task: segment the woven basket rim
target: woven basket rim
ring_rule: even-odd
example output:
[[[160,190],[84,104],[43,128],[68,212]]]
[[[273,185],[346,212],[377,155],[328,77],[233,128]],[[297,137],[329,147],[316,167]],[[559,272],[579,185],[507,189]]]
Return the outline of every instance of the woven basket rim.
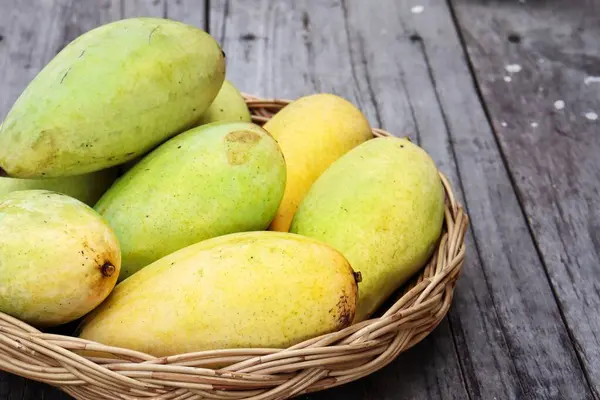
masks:
[[[112,347],[75,337],[45,333],[15,318],[0,312],[0,369],[18,375],[55,386],[78,399],[115,399],[154,398],[163,400],[210,399],[224,399],[279,400],[340,385],[356,380],[384,367],[392,361],[402,352],[418,343],[436,327],[447,313],[451,303],[456,282],[464,262],[466,249],[464,239],[469,222],[466,214],[456,198],[448,179],[440,171],[440,177],[446,193],[444,229],[436,251],[427,264],[403,290],[402,294],[382,315],[350,326],[340,331],[313,338],[286,349],[228,349],[198,352],[165,357],[157,357],[131,350]],[[292,100],[283,99],[264,99],[242,92],[251,113],[253,122],[262,124]],[[87,350],[113,354],[113,359],[83,356],[73,351]],[[385,130],[373,128],[374,137],[392,136]],[[218,369],[211,368],[216,363],[220,364]]]

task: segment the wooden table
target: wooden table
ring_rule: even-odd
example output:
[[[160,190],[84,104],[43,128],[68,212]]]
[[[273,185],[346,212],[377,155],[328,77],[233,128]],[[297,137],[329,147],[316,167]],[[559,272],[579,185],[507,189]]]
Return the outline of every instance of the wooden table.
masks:
[[[468,256],[449,315],[429,337],[379,372],[354,383],[304,398],[327,399],[600,399],[600,391],[600,181],[600,59],[600,2],[589,0],[449,0],[353,0],[287,1],[101,0],[0,0],[0,116],[4,116],[27,83],[69,41],[95,26],[128,16],[165,16],[209,29],[222,45],[228,57],[228,77],[243,91],[264,96],[292,98],[315,92],[333,92],[348,98],[363,110],[373,124],[400,135],[407,134],[424,147],[449,177],[473,220],[468,236]],[[50,387],[5,374],[0,374],[0,399],[67,399],[66,395]]]

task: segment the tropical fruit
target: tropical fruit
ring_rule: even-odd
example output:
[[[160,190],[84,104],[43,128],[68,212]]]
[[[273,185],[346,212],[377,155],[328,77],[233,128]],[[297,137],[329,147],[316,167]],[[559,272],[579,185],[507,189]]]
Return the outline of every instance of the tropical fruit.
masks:
[[[354,149],[338,160],[317,180],[304,199],[294,218],[290,231],[320,240],[339,250],[349,261],[353,268],[363,275],[356,321],[367,318],[400,286],[422,267],[433,253],[440,235],[444,216],[444,192],[438,171],[433,161],[424,150],[407,140],[390,137],[372,139]]]
[[[120,252],[117,238],[108,226],[94,210],[83,203],[66,195],[44,190],[24,190],[10,193],[0,197],[0,281],[0,311],[39,327],[60,325],[81,317],[93,309],[106,298],[116,283],[120,268]]]
[[[372,137],[371,129],[367,120],[355,106],[343,98],[330,94],[316,94],[301,98],[289,104],[271,118],[263,127],[278,141],[286,160],[288,177],[285,193],[277,214],[270,227],[271,230],[287,232],[296,209],[315,180],[338,158],[359,144]]]
[[[224,123],[217,122],[192,129],[166,142],[137,163],[108,190],[95,207],[115,231],[120,241],[123,255],[123,266],[120,279],[124,279],[149,264],[177,250],[203,240],[234,232],[262,230],[268,226],[274,216],[283,194],[286,179],[285,162],[278,146],[274,139],[258,126],[248,122]]]
[[[170,137],[185,130],[198,120],[216,96],[224,80],[225,64],[222,52],[216,41],[207,33],[197,28],[175,21],[156,18],[131,18],[103,25],[78,37],[55,56],[32,81],[13,105],[0,129],[0,167],[11,177],[30,178],[55,177],[84,174],[121,164],[143,154]]]
[[[77,199],[92,207],[115,180],[118,172],[116,168],[108,169],[86,174],[59,178],[39,179],[25,179],[4,177],[0,177],[0,196],[9,193],[20,190],[30,190],[34,189],[47,190],[62,193]]]
[[[313,337],[347,327],[353,319],[357,300],[357,279],[351,267],[341,254],[323,243],[297,235],[275,232],[250,232],[227,235],[190,246],[157,261],[118,285],[111,296],[85,319],[80,329],[80,337],[108,345],[137,350],[157,356],[164,356],[211,349],[246,348],[283,348]]]
[[[216,122],[251,122],[251,118],[249,110],[243,97],[236,87],[230,81],[225,80],[217,96],[198,122],[197,125],[201,125]]]

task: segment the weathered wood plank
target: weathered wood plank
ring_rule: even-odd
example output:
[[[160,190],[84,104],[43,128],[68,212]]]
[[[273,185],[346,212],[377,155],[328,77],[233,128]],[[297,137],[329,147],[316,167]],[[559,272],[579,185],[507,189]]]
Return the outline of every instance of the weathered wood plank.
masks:
[[[594,120],[600,112],[600,80],[589,77],[600,76],[600,9],[597,2],[588,0],[531,2],[518,2],[452,0],[473,65],[481,94],[486,101],[497,139],[507,163],[546,268],[546,275],[536,270],[537,280],[550,280],[583,365],[596,396],[600,398],[600,340],[597,334],[600,330],[600,285],[598,279],[600,271],[600,153],[600,120]],[[506,65],[520,65],[522,71],[507,73]],[[504,80],[510,75],[510,83]]]
[[[412,131],[461,191],[461,180],[465,202],[471,215],[475,241],[469,240],[469,256],[450,317],[455,343],[444,348],[457,347],[458,353],[448,352],[440,363],[448,368],[430,369],[422,362],[408,365],[409,359],[401,357],[390,367],[351,386],[326,392],[322,397],[369,398],[369,391],[382,386],[379,376],[399,374],[399,368],[412,371],[414,379],[409,383],[404,379],[379,395],[412,398],[439,398],[441,391],[431,394],[431,381],[448,385],[450,396],[463,397],[462,386],[456,383],[461,379],[455,368],[458,359],[469,394],[473,398],[590,398],[590,393],[548,282],[539,278],[544,272],[492,133],[477,95],[448,8],[436,1],[421,1],[423,12],[412,12],[413,3],[408,1],[386,2],[335,1],[282,3],[269,1],[235,2],[211,1],[211,25],[229,57],[228,77],[243,90],[265,96],[294,97],[317,91],[331,91],[347,98],[362,108],[371,121],[398,134]],[[443,344],[450,340],[449,333],[438,331],[433,339]],[[452,370],[454,374],[444,375],[444,370]]]
[[[0,88],[0,119],[4,117],[14,102],[26,86],[54,55],[73,39],[85,32],[105,23],[123,18],[138,16],[166,17],[182,21],[202,28],[206,27],[205,8],[205,1],[183,0],[140,0],[132,1],[106,0],[102,1],[88,0],[55,0],[33,1],[0,0]],[[0,372],[0,399],[39,400],[63,400],[71,398],[59,390],[43,384]]]

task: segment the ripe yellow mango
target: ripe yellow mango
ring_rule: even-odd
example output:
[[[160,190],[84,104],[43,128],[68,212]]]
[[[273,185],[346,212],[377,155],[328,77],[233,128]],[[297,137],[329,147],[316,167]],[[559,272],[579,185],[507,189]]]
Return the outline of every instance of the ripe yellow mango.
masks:
[[[197,28],[175,21],[157,18],[133,18],[113,22],[94,29],[78,37],[57,54],[30,83],[10,110],[0,130],[0,166],[9,176],[24,178],[56,177],[82,174],[108,168],[125,162],[145,153],[168,138],[186,129],[198,120],[216,96],[224,80],[225,64],[222,52],[216,41],[207,33]]]
[[[251,115],[244,99],[236,87],[230,81],[225,80],[217,96],[196,125],[201,125],[216,122],[251,122]]]
[[[277,214],[270,227],[271,230],[287,232],[294,214],[303,198],[313,183],[334,161],[359,144],[372,137],[371,129],[364,115],[353,105],[343,98],[330,94],[317,94],[300,98],[286,106],[263,126],[278,141],[286,160],[288,177],[285,193]]]
[[[283,348],[313,337],[347,327],[353,319],[357,300],[357,282],[352,268],[340,253],[318,241],[293,234],[265,231],[233,234],[211,239],[183,249],[157,261],[118,285],[108,299],[85,319],[80,327],[80,337],[108,345],[131,349],[158,356],[165,356],[205,350],[233,348]]]
[[[290,231],[318,239],[339,250],[349,261],[354,269],[362,274],[362,280],[356,321],[366,319],[398,288],[422,267],[431,256],[441,233],[444,214],[444,190],[435,164],[426,152],[408,140],[390,137],[372,139],[355,148],[337,161],[318,179],[302,202],[294,218]]]
[[[88,205],[93,207],[99,199],[115,180],[118,172],[116,168],[112,168],[91,173],[80,175],[66,177],[45,179],[25,179],[4,177],[0,177],[0,196],[19,190],[29,190],[36,189],[53,191],[68,195],[83,202]]]
[[[217,122],[192,129],[164,143],[136,164],[115,183],[96,204],[95,208],[108,222],[120,240],[123,258],[121,280],[162,257],[189,245],[214,237],[236,232],[266,229],[274,216],[283,195],[286,177],[285,162],[276,141],[260,127],[249,122],[225,123]]]
[[[0,282],[0,311],[39,327],[55,326],[72,321],[88,313],[106,298],[116,283],[120,268],[120,252],[117,238],[100,216],[84,203],[65,195],[44,190],[25,190],[10,193],[0,197]]]

